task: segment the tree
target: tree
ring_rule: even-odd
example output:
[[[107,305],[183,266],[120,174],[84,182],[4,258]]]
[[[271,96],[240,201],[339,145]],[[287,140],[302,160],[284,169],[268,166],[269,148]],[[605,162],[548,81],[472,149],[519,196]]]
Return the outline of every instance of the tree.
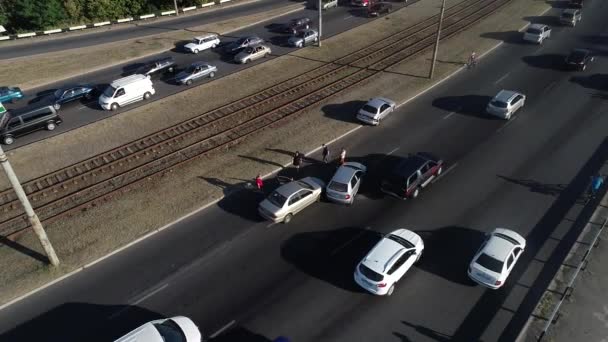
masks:
[[[15,30],[23,29],[26,30],[40,30],[60,25],[66,18],[66,13],[60,0],[14,0],[13,14],[11,16],[11,24]]]
[[[68,20],[71,23],[76,23],[81,22],[84,17],[84,0],[64,0],[64,3],[63,3]]]

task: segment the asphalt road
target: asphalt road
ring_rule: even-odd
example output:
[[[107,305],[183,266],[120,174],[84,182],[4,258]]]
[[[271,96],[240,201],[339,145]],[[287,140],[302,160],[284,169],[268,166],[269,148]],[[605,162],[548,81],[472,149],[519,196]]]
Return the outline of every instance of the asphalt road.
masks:
[[[280,334],[302,341],[513,341],[578,232],[570,226],[578,217],[564,217],[578,203],[590,177],[608,160],[606,83],[608,23],[604,21],[608,6],[596,0],[586,3],[585,19],[574,29],[555,27],[552,39],[541,47],[519,43],[515,33],[495,34],[508,42],[481,61],[475,70],[463,72],[400,109],[378,127],[364,127],[331,148],[347,147],[349,159],[364,161],[372,170],[352,208],[321,202],[296,215],[290,225],[271,225],[258,219],[255,208],[262,194],[243,191],[76,275],[0,311],[0,329],[3,341],[55,341],[110,340],[152,318],[181,314],[191,317],[213,341],[268,341]],[[376,297],[363,292],[352,282],[353,267],[379,238],[378,233],[386,233],[400,227],[410,228],[424,237],[426,248],[422,262],[407,273],[391,297]],[[484,234],[498,226],[514,229],[527,238],[528,246],[502,290],[494,291],[470,284],[465,270]],[[404,202],[380,195],[376,189],[377,174],[386,160],[418,151],[429,151],[443,157],[452,167],[416,200]],[[488,99],[502,88],[520,90],[528,96],[525,108],[508,123],[482,114]],[[586,46],[598,50],[598,58],[586,72],[563,71],[560,60],[572,47]],[[352,120],[359,102],[326,105],[324,112],[334,120]],[[331,176],[331,167],[310,161],[300,173]],[[553,22],[553,17],[530,18],[542,22]]]
[[[317,19],[317,11],[306,9],[235,32],[228,36],[220,37],[222,44],[235,40],[241,36],[252,35],[257,35],[269,43],[272,50],[272,56],[255,61],[246,65],[234,64],[231,55],[223,54],[220,48],[203,52],[196,54],[186,53],[178,49],[164,53],[158,56],[173,56],[178,66],[176,73],[194,62],[201,61],[209,63],[218,67],[215,79],[219,78],[260,63],[268,62],[272,63],[271,59],[295,50],[286,46],[289,35],[275,32],[277,27],[293,18],[306,16],[312,18],[314,27],[318,24]],[[61,108],[60,115],[64,120],[63,124],[58,126],[53,132],[42,130],[17,138],[14,144],[4,149],[9,150],[65,132],[145,104],[145,100],[120,109],[115,112],[102,110],[95,99],[90,101],[77,101]],[[21,107],[29,103],[35,103],[57,89],[67,85],[80,83],[100,85],[101,90],[114,80],[123,77],[144,63],[155,58],[148,57],[140,60],[131,62],[80,76],[26,92],[26,97],[15,104],[5,104],[8,109]],[[374,19],[365,17],[365,9],[347,6],[341,6],[324,12],[323,19],[323,37],[326,38],[353,28]],[[175,84],[170,73],[158,78],[152,79],[157,93],[151,97],[151,102],[187,89],[188,86]],[[209,81],[211,79],[204,79],[193,83],[190,87],[194,87]],[[401,8],[406,4],[394,2],[394,10]]]
[[[52,36],[53,39],[43,40],[33,40],[32,43],[16,46],[0,46],[0,59],[14,58],[33,55],[37,54],[90,46],[151,35],[197,26],[206,23],[218,22],[236,17],[249,15],[270,10],[286,3],[286,0],[259,0],[250,3],[235,5],[229,4],[229,6],[195,14],[178,17],[173,19],[156,22],[139,21],[131,24],[125,24],[124,27],[105,31],[83,34],[66,34],[62,37]]]

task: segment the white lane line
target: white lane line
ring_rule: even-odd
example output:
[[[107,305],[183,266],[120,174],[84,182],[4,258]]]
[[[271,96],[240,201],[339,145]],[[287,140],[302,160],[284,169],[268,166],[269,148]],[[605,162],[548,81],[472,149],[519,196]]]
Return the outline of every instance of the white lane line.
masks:
[[[347,20],[348,19],[353,18],[353,16],[349,16],[344,18],[343,19],[343,20]]]
[[[458,165],[458,163],[453,163],[449,168],[442,172],[442,174],[434,180],[431,182],[434,183],[442,178],[457,167]]]
[[[398,150],[399,150],[400,147],[397,147],[387,153],[387,155],[390,155]]]
[[[503,76],[501,77],[496,81],[493,83],[496,85],[502,81],[510,75],[510,71],[509,73],[507,73]]]
[[[446,119],[450,117],[451,116],[457,112],[454,111],[452,112],[451,112],[442,118],[442,119]]]
[[[166,287],[170,284],[166,283],[165,284],[145,295],[139,299],[134,302],[130,303],[132,305],[136,305],[151,297],[152,296],[166,288]]]
[[[235,320],[232,320],[221,328],[209,336],[212,339],[218,336],[229,328],[236,323]]]
[[[341,245],[335,249],[330,253],[330,256],[333,256],[339,252],[351,243],[357,239],[362,235],[368,231],[371,227],[368,226],[358,234]]]

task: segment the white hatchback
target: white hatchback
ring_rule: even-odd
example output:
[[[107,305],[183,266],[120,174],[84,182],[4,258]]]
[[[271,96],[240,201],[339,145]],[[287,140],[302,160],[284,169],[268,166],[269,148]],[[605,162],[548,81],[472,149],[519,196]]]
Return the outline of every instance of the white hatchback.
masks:
[[[511,272],[517,261],[522,254],[526,246],[526,240],[519,234],[511,230],[500,228],[496,228],[493,232],[487,235],[487,239],[483,242],[481,246],[471,262],[468,271],[469,277],[475,282],[492,289],[497,289],[504,285],[507,278]]]
[[[220,43],[220,40],[217,35],[213,34],[210,34],[202,36],[193,38],[193,40],[189,43],[184,46],[184,50],[197,54],[201,51],[217,47]]]
[[[526,96],[518,92],[509,90],[502,90],[487,104],[486,111],[490,114],[504,119],[509,120],[514,113],[525,105]]]
[[[377,295],[390,295],[394,292],[395,285],[411,267],[415,262],[419,261],[424,249],[423,241],[419,235],[407,229],[398,229],[385,236],[382,240],[377,243],[374,247],[363,259],[357,266],[354,272],[354,281],[366,290]]]
[[[544,40],[550,38],[551,34],[551,29],[549,26],[541,24],[533,24],[529,26],[525,32],[524,31],[523,40],[528,41],[533,43],[542,44]]]
[[[164,342],[168,341],[183,342],[202,342],[202,336],[198,328],[192,320],[183,316],[177,316],[167,319],[161,319],[148,322],[124,336],[116,340],[115,342]]]

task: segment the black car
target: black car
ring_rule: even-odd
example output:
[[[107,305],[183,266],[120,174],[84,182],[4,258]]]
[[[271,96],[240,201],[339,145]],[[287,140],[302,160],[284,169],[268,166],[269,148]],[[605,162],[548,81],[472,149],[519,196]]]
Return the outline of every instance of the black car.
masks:
[[[571,8],[582,9],[583,7],[583,0],[570,0],[568,7]]]
[[[99,95],[97,88],[93,85],[77,85],[69,86],[58,89],[52,94],[41,101],[46,104],[51,105],[58,111],[62,105],[78,100],[84,99],[89,100],[95,96]]]
[[[369,17],[379,16],[382,14],[387,14],[391,12],[392,8],[392,4],[383,2],[381,2],[373,5],[369,8],[368,13]]]
[[[176,65],[173,57],[169,57],[165,57],[154,60],[147,62],[142,66],[138,68],[135,72],[135,74],[142,74],[148,76],[152,76],[162,74],[167,71],[173,73]]]
[[[584,49],[574,49],[570,54],[565,60],[567,67],[578,70],[583,71],[587,68],[587,64],[594,61],[594,57],[592,56],[591,51]]]
[[[310,18],[304,17],[302,18],[298,18],[290,20],[284,27],[283,32],[291,34],[295,34],[299,31],[307,29],[309,29],[312,24],[312,20]]]
[[[418,197],[420,190],[428,185],[442,173],[444,164],[441,159],[429,153],[416,153],[402,159],[394,165],[382,179],[381,184],[381,191],[401,199],[414,198]]]
[[[248,36],[246,37],[242,37],[235,41],[231,42],[224,46],[223,50],[227,53],[233,54],[237,54],[244,49],[251,46],[255,46],[264,43],[263,39],[257,36]]]
[[[0,139],[4,144],[9,145],[15,141],[15,137],[24,135],[40,129],[45,129],[52,132],[62,121],[53,106],[30,105],[18,109],[7,111],[0,116]]]

